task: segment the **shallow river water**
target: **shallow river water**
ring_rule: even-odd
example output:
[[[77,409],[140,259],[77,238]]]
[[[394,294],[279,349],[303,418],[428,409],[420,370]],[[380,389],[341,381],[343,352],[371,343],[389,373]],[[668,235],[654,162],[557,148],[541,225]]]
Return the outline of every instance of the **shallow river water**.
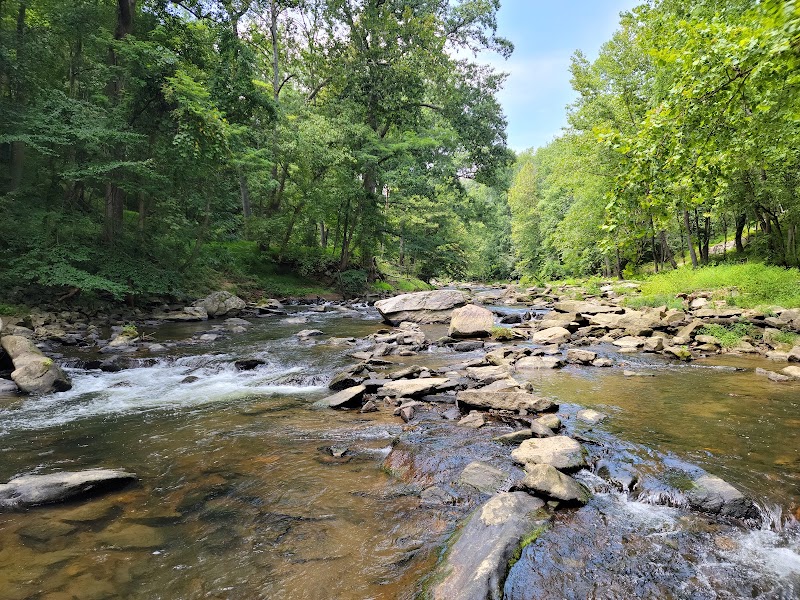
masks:
[[[389,474],[382,463],[405,427],[387,410],[369,414],[310,410],[310,403],[326,395],[328,382],[337,370],[356,361],[346,355],[358,346],[328,344],[329,337],[363,337],[382,327],[376,313],[367,308],[355,318],[336,313],[297,312],[307,323],[286,323],[279,317],[256,319],[246,333],[226,335],[213,342],[180,344],[149,366],[112,373],[71,369],[74,386],[70,392],[6,402],[0,412],[0,481],[24,474],[99,467],[124,468],[140,476],[139,485],[89,502],[0,514],[0,597],[10,600],[264,598],[332,599],[413,598],[419,591],[419,583],[434,567],[441,547],[463,513],[420,506],[417,488]],[[587,508],[560,513],[550,530],[524,551],[505,584],[507,598],[677,598],[800,598],[800,536],[792,515],[800,501],[800,387],[776,385],[752,373],[762,362],[752,359],[722,359],[679,366],[648,357],[623,356],[626,367],[655,377],[625,377],[622,369],[570,368],[537,376],[533,381],[540,393],[560,400],[565,422],[588,441],[656,470],[692,463],[722,477],[756,498],[765,511],[763,529],[718,528],[665,501],[633,501],[586,471],[581,477],[598,493]],[[166,325],[155,332],[156,339],[185,341],[213,324]],[[578,405],[599,408],[612,418],[591,430],[576,425],[572,416]],[[438,367],[476,356],[434,352],[402,360]],[[238,371],[232,363],[239,358],[261,358],[267,363],[251,371]],[[306,343],[293,335],[305,328],[320,328],[326,334]],[[431,340],[444,332],[435,326],[427,331]],[[348,447],[347,455],[336,459],[338,447]]]

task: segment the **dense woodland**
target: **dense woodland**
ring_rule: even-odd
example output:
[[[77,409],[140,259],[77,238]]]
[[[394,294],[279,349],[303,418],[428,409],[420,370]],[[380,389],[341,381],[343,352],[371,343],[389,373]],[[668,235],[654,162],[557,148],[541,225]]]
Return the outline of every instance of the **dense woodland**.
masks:
[[[489,52],[509,56],[514,46],[495,32],[500,0],[74,0],[0,0],[0,286],[6,299],[21,301],[33,294],[127,297],[187,293],[231,281],[244,286],[250,276],[274,267],[317,278],[350,293],[379,285],[388,271],[415,277],[498,279],[527,276],[537,279],[669,269],[686,259],[695,265],[711,261],[714,242],[736,240],[730,256],[753,254],[780,265],[798,265],[800,77],[800,3],[784,0],[659,0],[622,14],[619,29],[592,63],[578,50],[572,60],[572,81],[579,98],[568,109],[569,127],[547,146],[515,156],[506,148],[504,116],[496,97],[505,77],[481,63]]]

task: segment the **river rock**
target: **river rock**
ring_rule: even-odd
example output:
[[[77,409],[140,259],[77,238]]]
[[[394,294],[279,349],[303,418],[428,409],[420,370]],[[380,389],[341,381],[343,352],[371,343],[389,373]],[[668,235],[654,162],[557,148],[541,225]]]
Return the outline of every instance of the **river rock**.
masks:
[[[363,385],[352,386],[316,402],[311,406],[314,408],[360,408],[362,400],[367,388]]]
[[[474,429],[478,429],[482,427],[486,424],[486,419],[484,414],[479,411],[472,411],[467,415],[460,419],[458,423],[459,426],[466,427]]]
[[[489,335],[494,324],[494,317],[492,312],[485,308],[471,304],[453,310],[449,330],[449,336],[456,338],[485,337]]]
[[[592,409],[583,409],[577,412],[576,418],[580,421],[593,425],[601,422],[607,418],[607,415]]]
[[[78,472],[62,472],[43,475],[31,475],[14,478],[5,484],[0,484],[0,508],[19,508],[57,503],[69,500],[94,496],[122,488],[138,479],[135,474],[120,470],[102,469],[92,469]]]
[[[486,366],[482,367],[468,367],[466,370],[467,377],[486,384],[490,384],[499,380],[503,380],[509,378],[509,371],[506,367],[500,366]]]
[[[562,327],[548,327],[550,328],[543,329],[532,334],[531,341],[537,344],[557,344],[562,343],[570,339],[571,335],[570,331]]]
[[[577,364],[589,364],[597,358],[597,353],[587,350],[570,348],[567,352],[566,358],[568,363]]]
[[[167,321],[188,322],[204,321],[208,319],[209,316],[205,308],[201,306],[188,306],[177,312],[170,312],[156,315],[157,317]]]
[[[425,395],[445,386],[450,380],[447,378],[427,377],[427,378],[411,380],[405,379],[401,379],[387,383],[378,391],[379,395],[385,395],[399,397],[415,397]]]
[[[192,306],[201,307],[205,310],[209,318],[215,318],[230,315],[235,315],[246,307],[246,303],[240,298],[226,291],[218,291],[210,293],[207,297],[195,302]]]
[[[535,370],[547,370],[558,369],[564,366],[564,361],[558,356],[528,356],[520,359],[515,363],[514,367],[516,371]]]
[[[643,346],[645,342],[645,338],[636,336],[625,336],[612,342],[617,347],[624,349],[628,348],[633,349],[639,348]]]
[[[533,434],[532,430],[528,428],[501,435],[492,439],[495,441],[504,444],[518,445],[522,441],[532,438]],[[550,435],[552,435],[552,431],[550,431]]]
[[[258,366],[266,364],[265,360],[254,358],[249,358],[247,359],[242,359],[236,360],[234,364],[237,370],[246,371],[252,370],[258,367]]]
[[[454,343],[452,346],[452,349],[457,352],[469,352],[483,348],[484,342],[475,340],[477,341],[466,341]]]
[[[571,504],[586,504],[590,497],[588,490],[572,477],[561,472],[551,465],[547,464],[536,464],[526,468],[526,475],[520,486],[547,498]]]
[[[14,382],[10,380],[4,379],[0,379],[0,397],[16,395],[19,390],[18,386]]]
[[[375,306],[385,321],[393,325],[397,325],[405,320],[417,323],[449,323],[452,309],[467,304],[467,297],[465,293],[457,290],[435,290],[401,295],[376,302]]]
[[[524,492],[507,492],[498,494],[471,515],[462,529],[457,541],[451,547],[439,569],[440,576],[434,578],[435,584],[430,591],[430,599],[435,600],[500,600],[503,596],[503,583],[509,568],[509,562],[522,539],[544,524],[539,511],[543,508],[544,502]]]
[[[699,511],[740,519],[757,518],[760,513],[752,501],[727,482],[716,476],[705,474],[693,481],[693,487],[687,494],[687,499],[691,507]]]
[[[621,307],[583,301],[567,300],[554,303],[554,310],[565,313],[574,313],[588,315],[592,315],[604,313],[620,313],[624,311]]]
[[[318,336],[324,335],[322,331],[317,329],[305,329],[296,333],[295,336],[300,338],[304,338]]]
[[[552,430],[552,431],[556,431],[562,427],[561,419],[557,415],[553,414],[546,414],[537,418],[534,422],[538,423]]]
[[[782,373],[794,379],[800,379],[800,367],[794,366],[787,366],[781,370]],[[13,373],[12,376],[13,378]]]
[[[165,540],[163,535],[159,529],[145,525],[125,523],[118,523],[111,526],[107,529],[98,534],[97,539],[104,545],[123,550],[148,549],[156,548],[164,544]]]
[[[577,441],[566,436],[554,436],[554,437],[526,440],[516,449],[512,453],[512,458],[517,462],[524,465],[539,464],[548,464],[560,470],[570,471],[582,468],[586,465],[583,448]]]
[[[40,394],[56,391],[65,391],[71,388],[70,378],[49,358],[45,356],[29,339],[19,336],[5,336],[0,339],[0,344],[11,359],[14,367],[11,377],[22,392]]]
[[[521,391],[486,391],[479,389],[477,390],[464,390],[457,393],[456,397],[459,406],[488,410],[489,409],[514,411],[541,412],[558,408],[554,401]]]
[[[336,391],[341,390],[361,384],[369,378],[366,372],[366,366],[363,362],[349,368],[335,375],[329,384],[329,389]]]
[[[497,492],[509,478],[509,474],[487,463],[479,461],[475,461],[470,463],[464,468],[457,481],[458,485],[471,487],[482,493],[493,494]]]

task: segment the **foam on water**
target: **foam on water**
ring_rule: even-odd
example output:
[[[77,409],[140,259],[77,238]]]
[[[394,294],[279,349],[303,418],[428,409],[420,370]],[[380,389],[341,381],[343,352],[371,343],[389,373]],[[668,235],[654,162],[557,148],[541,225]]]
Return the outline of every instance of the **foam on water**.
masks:
[[[0,436],[12,431],[44,429],[91,417],[157,410],[184,408],[219,402],[228,402],[254,395],[293,395],[314,393],[324,390],[322,374],[314,372],[308,365],[285,365],[272,362],[250,371],[237,371],[229,355],[204,355],[160,360],[155,366],[129,369],[113,373],[70,370],[74,388],[66,392],[26,399],[18,408],[7,412],[0,423]],[[190,375],[199,378],[195,381],[183,382]]]

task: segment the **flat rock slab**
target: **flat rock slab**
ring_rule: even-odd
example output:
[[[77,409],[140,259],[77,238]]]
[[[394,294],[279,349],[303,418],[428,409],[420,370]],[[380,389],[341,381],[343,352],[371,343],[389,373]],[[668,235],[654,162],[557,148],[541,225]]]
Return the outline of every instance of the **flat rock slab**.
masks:
[[[536,332],[531,336],[531,340],[535,343],[540,344],[555,344],[562,343],[570,339],[571,335],[570,331],[563,327],[550,327]]]
[[[545,438],[527,440],[521,443],[519,447],[512,452],[512,458],[517,462],[526,466],[537,464],[548,464],[558,469],[568,471],[577,470],[586,466],[585,457],[585,452],[581,445],[575,440],[566,436],[554,436]]]
[[[0,484],[0,508],[11,509],[57,503],[80,498],[85,498],[120,489],[138,480],[135,474],[120,470],[102,469],[91,469],[78,472],[63,472],[44,475],[34,475],[18,477],[5,484]]]
[[[520,391],[485,391],[479,390],[466,390],[458,392],[456,396],[459,406],[488,410],[489,409],[516,411],[524,410],[528,412],[539,412],[556,409],[557,405],[551,400],[539,397],[529,393]]]
[[[551,465],[543,464],[537,464],[526,469],[526,476],[521,485],[522,487],[546,498],[552,499],[571,504],[586,504],[590,497],[588,490],[572,477],[561,472]]]
[[[365,385],[358,385],[345,389],[314,403],[311,407],[316,409],[325,408],[350,408],[361,407],[362,400],[367,389]]]
[[[509,563],[522,539],[546,523],[539,514],[545,502],[524,492],[513,492],[497,494],[471,515],[438,570],[438,582],[430,591],[429,597],[434,600],[499,600],[503,597],[502,588],[509,567]]]
[[[435,290],[401,295],[376,302],[375,306],[385,321],[393,325],[398,325],[404,321],[419,323],[446,323],[450,321],[452,309],[465,305],[469,299],[464,292],[456,290]]]
[[[487,463],[478,461],[474,461],[466,466],[459,477],[457,483],[462,486],[469,486],[483,493],[489,494],[493,494],[497,492],[509,478],[509,474]]]
[[[429,394],[446,385],[450,380],[446,378],[429,377],[415,380],[401,379],[386,384],[378,391],[385,395],[403,397],[414,397]]]
[[[759,517],[759,511],[751,500],[731,485],[718,477],[706,474],[696,479],[693,483],[693,488],[686,494],[690,506],[695,509],[704,512],[741,519],[755,518]]]

